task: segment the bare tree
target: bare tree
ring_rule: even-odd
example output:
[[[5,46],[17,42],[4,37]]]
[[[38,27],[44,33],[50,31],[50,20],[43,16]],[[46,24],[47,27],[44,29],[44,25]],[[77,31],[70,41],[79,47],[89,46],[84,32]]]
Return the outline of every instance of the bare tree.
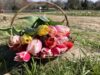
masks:
[[[80,9],[81,7],[81,0],[68,0],[68,8],[71,9]]]
[[[97,1],[95,4],[95,9],[100,10],[100,1]]]

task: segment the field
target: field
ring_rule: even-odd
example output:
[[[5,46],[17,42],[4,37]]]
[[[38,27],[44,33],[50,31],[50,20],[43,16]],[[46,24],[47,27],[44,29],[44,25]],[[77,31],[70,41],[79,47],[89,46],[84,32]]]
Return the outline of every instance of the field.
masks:
[[[48,75],[46,74],[51,75],[100,75],[100,32],[100,17],[97,16],[100,16],[99,11],[98,12],[94,11],[94,14],[89,12],[89,15],[84,15],[88,12],[83,12],[81,13],[85,13],[82,15],[79,15],[80,12],[79,12],[75,15],[76,11],[72,16],[72,11],[68,12],[68,18],[70,25],[71,30],[72,32],[72,36],[75,37],[75,44],[73,48],[69,51],[60,57],[54,60],[44,64],[45,63],[38,62],[40,63],[36,63],[36,61],[32,60],[32,62],[28,63],[21,63],[12,62],[12,59],[10,54],[6,54],[10,51],[7,50],[8,48],[5,44],[9,35],[5,32],[0,31],[0,75],[6,74],[10,75]],[[7,13],[5,14],[0,14],[0,20],[1,18],[0,24],[0,28],[6,28],[10,26],[11,19],[14,14],[12,13]],[[61,21],[65,18],[60,14],[50,13],[46,15],[47,14],[43,13],[41,14],[49,17],[55,21]],[[15,22],[16,28],[23,28],[28,26],[26,22],[26,21],[23,20],[23,23],[21,20],[17,19],[16,20]],[[41,15],[38,13],[39,14],[33,13],[34,14],[26,13],[21,13],[17,16],[19,17],[30,15]],[[6,20],[2,20],[3,16],[6,16]]]

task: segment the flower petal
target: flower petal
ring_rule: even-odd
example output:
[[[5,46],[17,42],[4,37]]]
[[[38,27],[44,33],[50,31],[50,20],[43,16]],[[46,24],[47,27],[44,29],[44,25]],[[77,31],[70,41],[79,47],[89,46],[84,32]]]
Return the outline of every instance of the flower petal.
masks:
[[[23,62],[21,61],[28,62],[29,61],[31,57],[29,53],[25,51],[23,51],[15,54],[17,55],[15,56],[14,61]]]
[[[42,42],[40,40],[36,39],[35,39],[33,40],[31,41],[33,42],[30,42],[27,48],[27,51],[33,55],[35,55],[41,51],[42,46]]]
[[[58,32],[58,36],[67,35],[68,36],[67,32],[68,34],[70,32],[70,28],[66,27],[68,26],[59,25],[56,25],[55,27]]]

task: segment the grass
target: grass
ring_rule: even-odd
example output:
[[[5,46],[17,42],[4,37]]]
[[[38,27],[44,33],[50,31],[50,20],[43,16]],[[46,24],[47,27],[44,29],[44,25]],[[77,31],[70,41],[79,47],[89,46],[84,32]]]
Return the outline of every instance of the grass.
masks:
[[[30,64],[25,63],[24,62],[23,67],[24,65],[23,70],[19,71],[23,74],[21,75],[99,75],[100,73],[99,68],[100,70],[100,62],[98,60],[94,59],[92,60],[91,58],[87,57],[82,59],[77,59],[73,61],[63,60],[59,59],[61,58],[56,59],[56,61],[54,62],[50,62],[44,65],[42,64],[40,65],[35,62],[34,63],[34,59]],[[16,75],[16,72],[18,75],[18,70],[15,72],[11,71],[12,74],[13,72],[13,75]],[[30,66],[31,64],[31,68]]]
[[[59,57],[56,59],[52,61],[45,63],[40,62],[42,61],[37,62],[33,59],[32,58],[31,62],[25,63],[21,63],[13,62],[13,59],[14,53],[11,51],[9,49],[5,44],[7,40],[9,35],[4,32],[1,32],[0,30],[0,44],[1,42],[0,49],[0,75],[2,75],[6,73],[10,73],[12,75],[100,75],[100,56],[94,55],[95,56],[90,55],[92,56],[88,56],[86,55],[88,54],[84,53],[85,57],[84,58],[80,56],[80,59],[76,58],[74,58],[74,54],[72,60],[67,59],[67,56],[66,58],[60,57]],[[88,51],[86,52],[93,50],[91,51],[95,52],[100,50],[100,35],[96,30],[92,30],[88,28],[82,29],[82,27],[78,25],[73,25],[72,27],[71,25],[72,32],[72,36],[76,36],[75,45],[75,47],[78,47],[80,51],[85,52],[84,51],[85,48]],[[21,23],[17,25],[16,26],[16,27],[22,29],[24,26],[24,28],[27,27],[27,23]],[[83,48],[83,51],[82,50],[81,48]],[[94,34],[96,35],[93,35]]]
[[[68,16],[95,16],[100,17],[100,11],[90,10],[67,10],[66,12]],[[63,15],[58,11],[53,11],[49,12],[33,12],[33,14],[41,14],[39,13],[44,14],[52,15],[50,14],[55,15]]]

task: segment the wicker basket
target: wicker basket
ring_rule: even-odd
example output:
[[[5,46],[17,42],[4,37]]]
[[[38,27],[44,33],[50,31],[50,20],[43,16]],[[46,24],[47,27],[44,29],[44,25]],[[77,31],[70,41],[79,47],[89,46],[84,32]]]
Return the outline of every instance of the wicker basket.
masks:
[[[28,4],[22,8],[18,11],[16,12],[11,21],[10,26],[12,29],[14,26],[14,22],[18,14],[20,14],[20,12],[21,12],[30,6],[37,3],[38,4],[39,4],[43,3],[48,5],[48,4],[52,6],[60,11],[61,11],[61,12],[63,15],[65,19],[65,26],[71,27],[69,25],[69,24],[67,16],[63,9],[57,5],[53,3],[47,2],[35,2]],[[47,57],[44,59],[38,57],[34,57],[35,59],[39,59],[40,61],[40,59],[45,60],[49,60],[57,58],[55,57]],[[69,40],[73,41],[72,38],[72,37],[70,37],[71,39]],[[10,35],[13,36],[13,34]],[[62,55],[61,53],[60,57]],[[57,55],[57,57],[58,57],[58,56]]]

